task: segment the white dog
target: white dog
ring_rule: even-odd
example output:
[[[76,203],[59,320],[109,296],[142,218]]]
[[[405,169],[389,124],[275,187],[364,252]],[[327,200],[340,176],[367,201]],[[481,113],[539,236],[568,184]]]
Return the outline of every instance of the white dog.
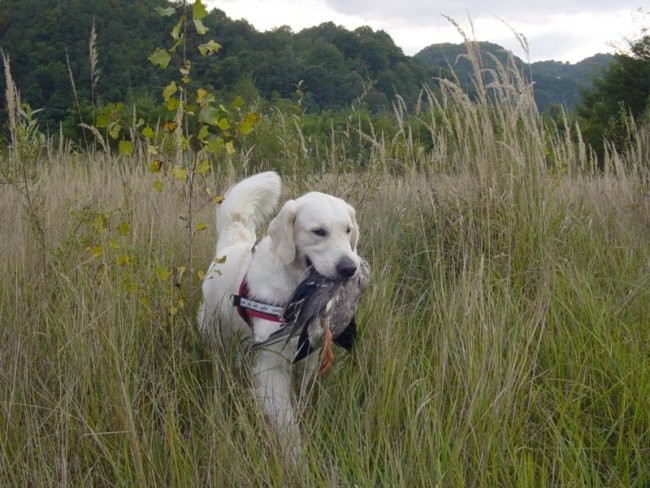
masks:
[[[281,192],[281,178],[274,172],[265,172],[245,179],[228,190],[222,203],[217,209],[217,228],[218,236],[215,259],[210,266],[203,283],[204,301],[198,313],[199,326],[204,334],[213,341],[225,343],[234,337],[249,337],[253,343],[261,343],[281,327],[281,310],[311,266],[324,277],[333,279],[348,278],[356,273],[361,261],[356,251],[359,234],[354,208],[341,199],[318,192],[312,192],[294,200],[287,201],[269,225],[268,235],[257,241],[256,230],[275,209]],[[291,437],[294,447],[300,443],[294,411],[291,371],[291,360],[296,352],[295,340],[287,344],[277,344],[263,348],[255,355],[252,367],[255,396],[267,417],[271,419],[282,433]],[[246,301],[246,307],[233,307],[233,297]]]

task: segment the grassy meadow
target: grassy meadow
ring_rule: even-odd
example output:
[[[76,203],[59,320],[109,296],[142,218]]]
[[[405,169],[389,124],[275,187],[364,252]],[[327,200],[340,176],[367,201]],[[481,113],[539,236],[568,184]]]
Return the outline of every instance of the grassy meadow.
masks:
[[[211,166],[201,191],[188,192],[188,182],[170,176],[156,189],[145,151],[138,150],[130,157],[98,151],[78,152],[57,141],[27,134],[25,151],[7,151],[0,162],[14,177],[0,186],[0,486],[306,486],[333,487],[424,486],[649,486],[650,482],[650,136],[647,127],[636,127],[628,153],[608,152],[599,170],[590,151],[564,127],[546,128],[534,108],[530,88],[511,67],[502,67],[472,100],[454,84],[444,84],[441,93],[423,92],[421,105],[410,114],[397,102],[391,138],[351,118],[345,130],[333,130],[326,144],[317,144],[301,131],[300,118],[277,113],[260,122],[245,149]],[[304,458],[296,465],[284,459],[274,437],[261,420],[246,389],[250,378],[235,366],[233,356],[205,349],[193,322],[200,299],[200,273],[214,256],[214,210],[209,198],[246,174],[271,168],[284,176],[286,198],[313,189],[331,192],[355,204],[362,234],[360,251],[373,266],[372,280],[357,315],[361,335],[351,355],[337,349],[334,366],[319,378],[301,420],[305,441]],[[427,145],[417,136],[425,127]],[[194,212],[188,231],[187,208]]]

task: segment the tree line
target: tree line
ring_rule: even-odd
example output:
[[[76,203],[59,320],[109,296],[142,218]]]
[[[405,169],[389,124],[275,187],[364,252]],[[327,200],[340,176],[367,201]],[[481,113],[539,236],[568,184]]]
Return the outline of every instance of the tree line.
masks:
[[[60,123],[66,137],[79,138],[79,122],[95,123],[97,115],[134,106],[139,116],[151,121],[164,116],[159,92],[174,76],[145,61],[157,45],[163,45],[170,36],[164,20],[155,10],[175,5],[162,0],[127,1],[77,0],[4,0],[0,13],[0,48],[11,58],[12,74],[24,100],[39,110],[39,123],[51,131],[58,131]],[[462,61],[463,44],[431,45],[412,57],[404,54],[386,32],[363,27],[351,31],[330,22],[295,33],[287,26],[260,33],[245,20],[233,20],[215,8],[202,21],[221,45],[218,55],[196,59],[192,75],[225,99],[235,93],[247,99],[276,103],[293,98],[298,89],[303,110],[313,113],[344,111],[360,99],[369,113],[389,112],[398,94],[409,107],[416,103],[423,83],[435,86],[437,77],[458,78],[464,86],[471,87],[471,65]],[[552,61],[528,64],[515,57],[515,62],[535,83],[535,98],[541,111],[557,112],[560,105],[577,112],[587,139],[593,143],[606,136],[622,141],[626,116],[643,117],[647,107],[649,76],[648,35],[632,42],[629,51],[615,56],[598,55],[573,65]],[[490,54],[483,59],[488,67],[497,60],[504,63],[509,53],[496,44],[480,43],[481,50]],[[90,35],[93,25],[96,33],[95,54],[97,61],[96,73],[90,73]],[[4,78],[0,78],[0,87],[4,92]]]

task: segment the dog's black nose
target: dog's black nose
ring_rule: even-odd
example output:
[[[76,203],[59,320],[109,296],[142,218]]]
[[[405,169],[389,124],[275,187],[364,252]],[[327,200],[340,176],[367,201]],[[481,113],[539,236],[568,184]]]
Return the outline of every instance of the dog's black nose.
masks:
[[[345,257],[340,260],[336,265],[336,269],[340,276],[345,277],[343,278],[348,278],[352,277],[355,273],[357,269],[357,265],[349,258]]]

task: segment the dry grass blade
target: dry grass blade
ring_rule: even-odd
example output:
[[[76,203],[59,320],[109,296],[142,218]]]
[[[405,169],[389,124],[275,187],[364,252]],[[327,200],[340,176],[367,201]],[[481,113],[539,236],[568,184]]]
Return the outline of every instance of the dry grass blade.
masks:
[[[95,18],[93,21],[89,41],[89,56],[91,76],[91,102],[94,108],[96,97],[96,87],[100,77],[99,58],[97,47],[97,39]]]

